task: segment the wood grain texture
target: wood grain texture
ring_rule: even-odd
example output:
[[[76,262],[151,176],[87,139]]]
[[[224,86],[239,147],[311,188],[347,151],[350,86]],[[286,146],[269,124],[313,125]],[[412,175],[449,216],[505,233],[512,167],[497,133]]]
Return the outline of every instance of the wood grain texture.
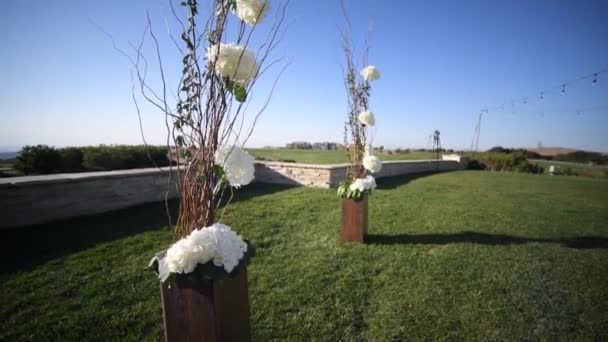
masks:
[[[342,222],[341,237],[343,241],[350,241],[362,243],[365,242],[367,236],[368,220],[368,195],[364,194],[362,198],[358,200],[350,199],[342,199]]]
[[[165,333],[165,338],[167,342],[188,341],[214,342],[235,341],[250,341],[250,315],[246,266],[233,278],[229,278],[218,281],[195,281],[183,278],[178,280],[174,279],[161,284],[161,298],[163,310]]]

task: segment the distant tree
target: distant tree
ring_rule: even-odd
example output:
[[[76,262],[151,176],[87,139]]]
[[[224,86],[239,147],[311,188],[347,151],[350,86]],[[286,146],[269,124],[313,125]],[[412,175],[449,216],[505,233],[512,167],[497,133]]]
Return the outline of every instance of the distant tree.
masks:
[[[506,153],[510,153],[511,151],[511,149],[504,148],[501,146],[495,146],[491,148],[487,151],[490,152]]]

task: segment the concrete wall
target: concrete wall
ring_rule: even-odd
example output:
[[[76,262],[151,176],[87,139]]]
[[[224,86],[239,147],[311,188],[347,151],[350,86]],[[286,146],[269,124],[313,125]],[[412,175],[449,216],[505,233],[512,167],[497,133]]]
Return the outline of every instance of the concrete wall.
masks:
[[[148,169],[119,171],[81,173],[7,178],[0,178],[0,228],[28,225],[62,219],[104,212],[149,202],[156,202],[164,200],[168,187],[168,170]],[[174,186],[172,191],[168,197],[175,197],[177,193]]]
[[[175,184],[168,185],[169,168],[158,168],[119,171],[81,173],[5,178],[0,178],[0,228],[15,227],[104,212],[145,203],[163,201],[170,187],[169,199],[177,196]],[[308,186],[324,188],[336,187],[345,178],[347,164],[331,165],[320,165],[274,162],[256,162],[255,179],[258,182]],[[438,170],[442,171],[462,169],[466,167],[466,161],[443,161],[388,161],[383,163],[383,168],[376,178],[432,171]],[[175,168],[171,177],[175,179],[177,175]]]
[[[283,184],[308,186],[325,188],[329,188],[332,175],[337,165],[300,164],[298,163],[272,162],[256,162],[255,173],[255,181],[265,183]]]

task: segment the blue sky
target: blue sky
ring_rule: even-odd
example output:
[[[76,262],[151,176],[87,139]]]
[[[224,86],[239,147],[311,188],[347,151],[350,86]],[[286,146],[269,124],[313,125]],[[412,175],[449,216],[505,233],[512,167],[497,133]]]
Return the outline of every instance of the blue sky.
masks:
[[[480,147],[502,146],[559,146],[608,151],[608,72],[600,75],[594,87],[588,79],[568,86],[564,95],[559,89],[547,91],[541,101],[539,91],[608,67],[608,1],[447,1],[414,1],[346,0],[355,27],[354,38],[360,48],[369,26],[373,27],[369,62],[379,67],[383,77],[373,85],[372,110],[376,113],[375,144],[393,147],[428,147],[428,135],[435,129],[441,130],[444,147],[461,149],[469,148],[480,108],[506,103],[504,110],[490,111],[482,123]],[[0,6],[0,76],[0,150],[13,150],[23,145],[41,143],[58,146],[101,144],[139,144],[142,140],[132,99],[129,63],[113,49],[110,41],[93,23],[100,25],[125,49],[129,41],[138,41],[145,24],[145,11],[149,10],[163,49],[170,73],[178,75],[180,60],[167,36],[166,18],[171,19],[166,1],[120,0],[5,0]],[[294,140],[321,141],[341,141],[346,107],[340,67],[343,61],[338,31],[343,23],[338,0],[292,0],[288,10],[289,28],[276,55],[289,64],[270,105],[249,142],[250,146],[281,145]],[[151,143],[162,144],[165,139],[163,116],[148,106],[143,106],[143,121],[146,139]],[[259,99],[268,90],[271,79],[258,83]]]

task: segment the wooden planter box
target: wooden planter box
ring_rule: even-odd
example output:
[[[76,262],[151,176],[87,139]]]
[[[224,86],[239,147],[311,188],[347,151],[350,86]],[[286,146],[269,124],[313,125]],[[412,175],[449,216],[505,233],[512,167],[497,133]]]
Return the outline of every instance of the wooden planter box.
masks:
[[[368,215],[368,194],[364,194],[359,200],[349,199],[342,199],[342,222],[341,237],[343,241],[350,241],[364,243],[367,237]]]
[[[247,271],[245,266],[232,278],[228,278],[216,281],[191,279],[186,277],[177,277],[160,284],[166,342],[182,341],[199,341],[210,342],[233,341],[250,341],[250,316],[248,292]]]

